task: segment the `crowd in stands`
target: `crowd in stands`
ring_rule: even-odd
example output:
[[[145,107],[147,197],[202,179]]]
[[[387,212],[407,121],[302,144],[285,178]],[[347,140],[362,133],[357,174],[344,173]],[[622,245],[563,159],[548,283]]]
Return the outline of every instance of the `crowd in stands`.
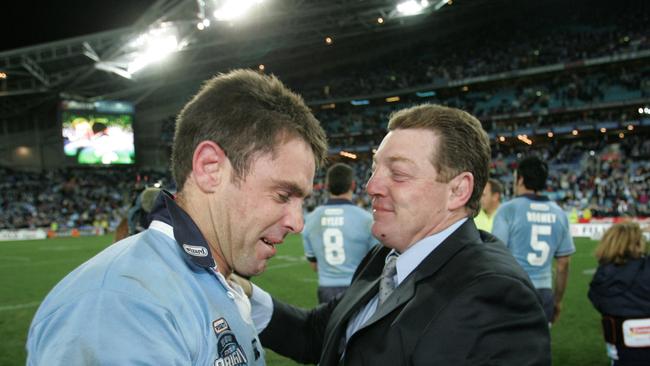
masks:
[[[500,180],[506,188],[505,200],[512,198],[512,174],[517,160],[524,154],[536,154],[549,163],[550,170],[548,195],[559,203],[566,211],[577,210],[581,212],[588,209],[593,217],[624,216],[650,216],[650,141],[648,130],[638,130],[621,139],[616,136],[604,135],[597,139],[589,138],[566,140],[557,139],[549,143],[530,146],[522,144],[494,146],[490,175]],[[64,169],[39,173],[20,172],[0,167],[0,172],[5,178],[0,184],[3,193],[0,197],[0,229],[50,227],[53,222],[63,229],[95,225],[99,221],[108,221],[112,228],[123,218],[138,192],[145,187],[160,182],[164,188],[174,190],[172,180],[167,172],[138,172],[136,168]],[[355,193],[356,204],[369,209],[371,202],[365,191],[365,183],[370,177],[371,153],[361,153],[356,160],[345,159],[355,170],[358,184]],[[322,169],[316,173],[313,193],[305,203],[305,211],[309,211],[327,199],[326,191],[324,187],[325,175]]]
[[[647,25],[650,21],[650,15],[645,12],[638,13],[631,11],[613,17],[610,13],[584,19],[581,14],[567,14],[564,24],[557,24],[557,20],[546,20],[547,24],[530,25],[530,29],[509,29],[506,24],[497,34],[492,26],[484,31],[476,30],[473,34],[489,33],[491,37],[470,37],[464,32],[461,38],[433,44],[420,42],[408,50],[381,57],[375,61],[367,62],[354,66],[346,65],[301,84],[296,83],[296,89],[308,100],[325,100],[338,98],[371,95],[381,91],[390,91],[428,85],[444,85],[449,82],[474,77],[555,64],[578,62],[586,59],[650,49],[650,40]]]
[[[166,174],[153,172],[138,172],[135,168],[117,169],[63,169],[36,173],[32,172],[15,171],[7,168],[0,168],[0,175],[4,177],[0,184],[0,229],[38,228],[55,226],[61,228],[77,228],[86,226],[105,225],[114,227],[125,215],[137,192],[146,186],[159,181],[171,181]]]
[[[599,13],[595,10],[589,14],[567,13],[559,24],[557,18],[538,20],[541,24],[531,25],[524,31],[513,32],[509,27],[522,27],[522,25],[504,25],[497,33],[491,32],[489,37],[469,37],[461,32],[462,42],[448,41],[429,44],[415,43],[409,50],[358,65],[347,65],[331,71],[296,81],[296,90],[309,101],[387,93],[401,89],[437,85],[470,77],[491,75],[496,73],[571,62],[571,67],[532,75],[438,89],[435,95],[426,98],[406,101],[400,105],[377,105],[349,107],[342,111],[339,102],[335,110],[321,110],[319,105],[314,105],[319,119],[323,124],[334,147],[367,146],[380,141],[390,112],[407,104],[430,102],[461,108],[478,117],[488,131],[500,132],[528,128],[556,126],[561,123],[625,120],[638,116],[613,110],[599,111],[598,105],[627,102],[650,97],[650,68],[643,59],[601,64],[597,66],[582,67],[579,61],[604,56],[621,56],[637,51],[650,51],[650,33],[647,26],[650,16],[645,12],[623,11],[617,15]],[[171,115],[162,122],[161,139],[170,144],[173,137],[174,119]],[[583,115],[578,116],[561,113],[569,109],[580,109]]]
[[[576,210],[581,214],[587,209],[593,217],[650,216],[650,141],[647,131],[641,131],[623,138],[603,136],[597,139],[578,139],[571,141],[559,141],[531,147],[521,144],[514,146],[495,146],[489,174],[504,183],[506,191],[504,196],[506,200],[512,198],[512,174],[515,169],[517,160],[524,154],[535,154],[549,163],[550,171],[547,195],[558,202],[566,211]],[[370,201],[361,186],[369,179],[371,158],[369,154],[365,154],[355,161],[346,161],[355,168],[359,185],[356,192],[357,204],[363,207],[370,208]],[[325,201],[326,195],[322,185],[324,181],[323,173],[316,177],[315,193],[308,200],[306,205],[307,211]]]

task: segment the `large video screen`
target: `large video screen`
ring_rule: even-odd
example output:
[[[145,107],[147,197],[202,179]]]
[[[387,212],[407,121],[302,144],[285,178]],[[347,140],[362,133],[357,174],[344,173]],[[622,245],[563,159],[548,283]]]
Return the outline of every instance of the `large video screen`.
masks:
[[[133,104],[127,102],[113,101],[84,102],[67,100],[61,102],[60,114],[62,128],[64,155],[74,159],[78,164],[87,165],[100,165],[131,164],[135,163],[135,153],[133,128],[134,108]]]

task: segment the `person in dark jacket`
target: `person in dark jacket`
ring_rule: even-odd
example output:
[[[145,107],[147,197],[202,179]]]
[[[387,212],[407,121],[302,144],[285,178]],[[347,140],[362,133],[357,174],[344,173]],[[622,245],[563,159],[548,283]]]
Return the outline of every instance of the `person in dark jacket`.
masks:
[[[599,266],[590,285],[588,296],[595,308],[601,313],[608,355],[612,361],[613,366],[638,366],[650,364],[650,297],[650,260],[641,228],[636,222],[625,222],[614,225],[606,231],[595,253],[599,262]]]

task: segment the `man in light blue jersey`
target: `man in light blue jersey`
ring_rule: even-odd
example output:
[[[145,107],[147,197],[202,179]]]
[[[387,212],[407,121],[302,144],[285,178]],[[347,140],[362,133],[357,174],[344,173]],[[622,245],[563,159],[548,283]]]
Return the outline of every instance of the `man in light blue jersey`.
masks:
[[[306,217],[303,235],[303,241],[306,257],[313,269],[318,272],[319,283],[318,294],[319,303],[328,302],[348,288],[355,270],[364,257],[377,242],[371,233],[372,215],[368,212],[356,206],[352,202],[353,192],[356,184],[352,167],[343,163],[338,163],[327,169],[326,186],[330,194],[329,200],[323,205],[318,207]]]
[[[576,251],[570,232],[568,217],[559,206],[540,193],[545,189],[548,172],[548,165],[536,156],[521,159],[515,173],[515,193],[517,197],[502,205],[498,210],[494,219],[492,233],[504,242],[518,262],[528,274],[541,297],[548,322],[553,324],[559,317],[562,300],[568,280],[570,256]],[[555,282],[553,287],[552,262],[553,257],[556,261],[556,271]]]
[[[299,232],[303,229],[302,203],[312,188],[315,169],[324,161],[327,151],[324,131],[302,99],[290,91],[276,78],[245,70],[236,70],[210,79],[179,114],[173,143],[171,167],[178,189],[176,198],[165,192],[160,193],[154,204],[148,229],[112,245],[70,273],[49,293],[39,308],[30,327],[27,343],[28,365],[265,365],[264,355],[250,311],[251,305],[241,288],[228,279],[234,271],[245,276],[259,274],[288,233]]]

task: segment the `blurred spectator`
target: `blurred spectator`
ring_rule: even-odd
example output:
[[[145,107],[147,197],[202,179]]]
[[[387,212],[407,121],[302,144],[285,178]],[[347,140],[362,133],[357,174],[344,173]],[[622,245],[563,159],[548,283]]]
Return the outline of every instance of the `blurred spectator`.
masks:
[[[592,303],[602,316],[602,320],[607,352],[614,366],[636,366],[647,365],[650,360],[650,338],[647,331],[630,332],[631,328],[650,330],[650,259],[647,255],[646,243],[638,223],[627,222],[614,225],[606,231],[595,253],[600,263],[591,283],[588,295]]]

